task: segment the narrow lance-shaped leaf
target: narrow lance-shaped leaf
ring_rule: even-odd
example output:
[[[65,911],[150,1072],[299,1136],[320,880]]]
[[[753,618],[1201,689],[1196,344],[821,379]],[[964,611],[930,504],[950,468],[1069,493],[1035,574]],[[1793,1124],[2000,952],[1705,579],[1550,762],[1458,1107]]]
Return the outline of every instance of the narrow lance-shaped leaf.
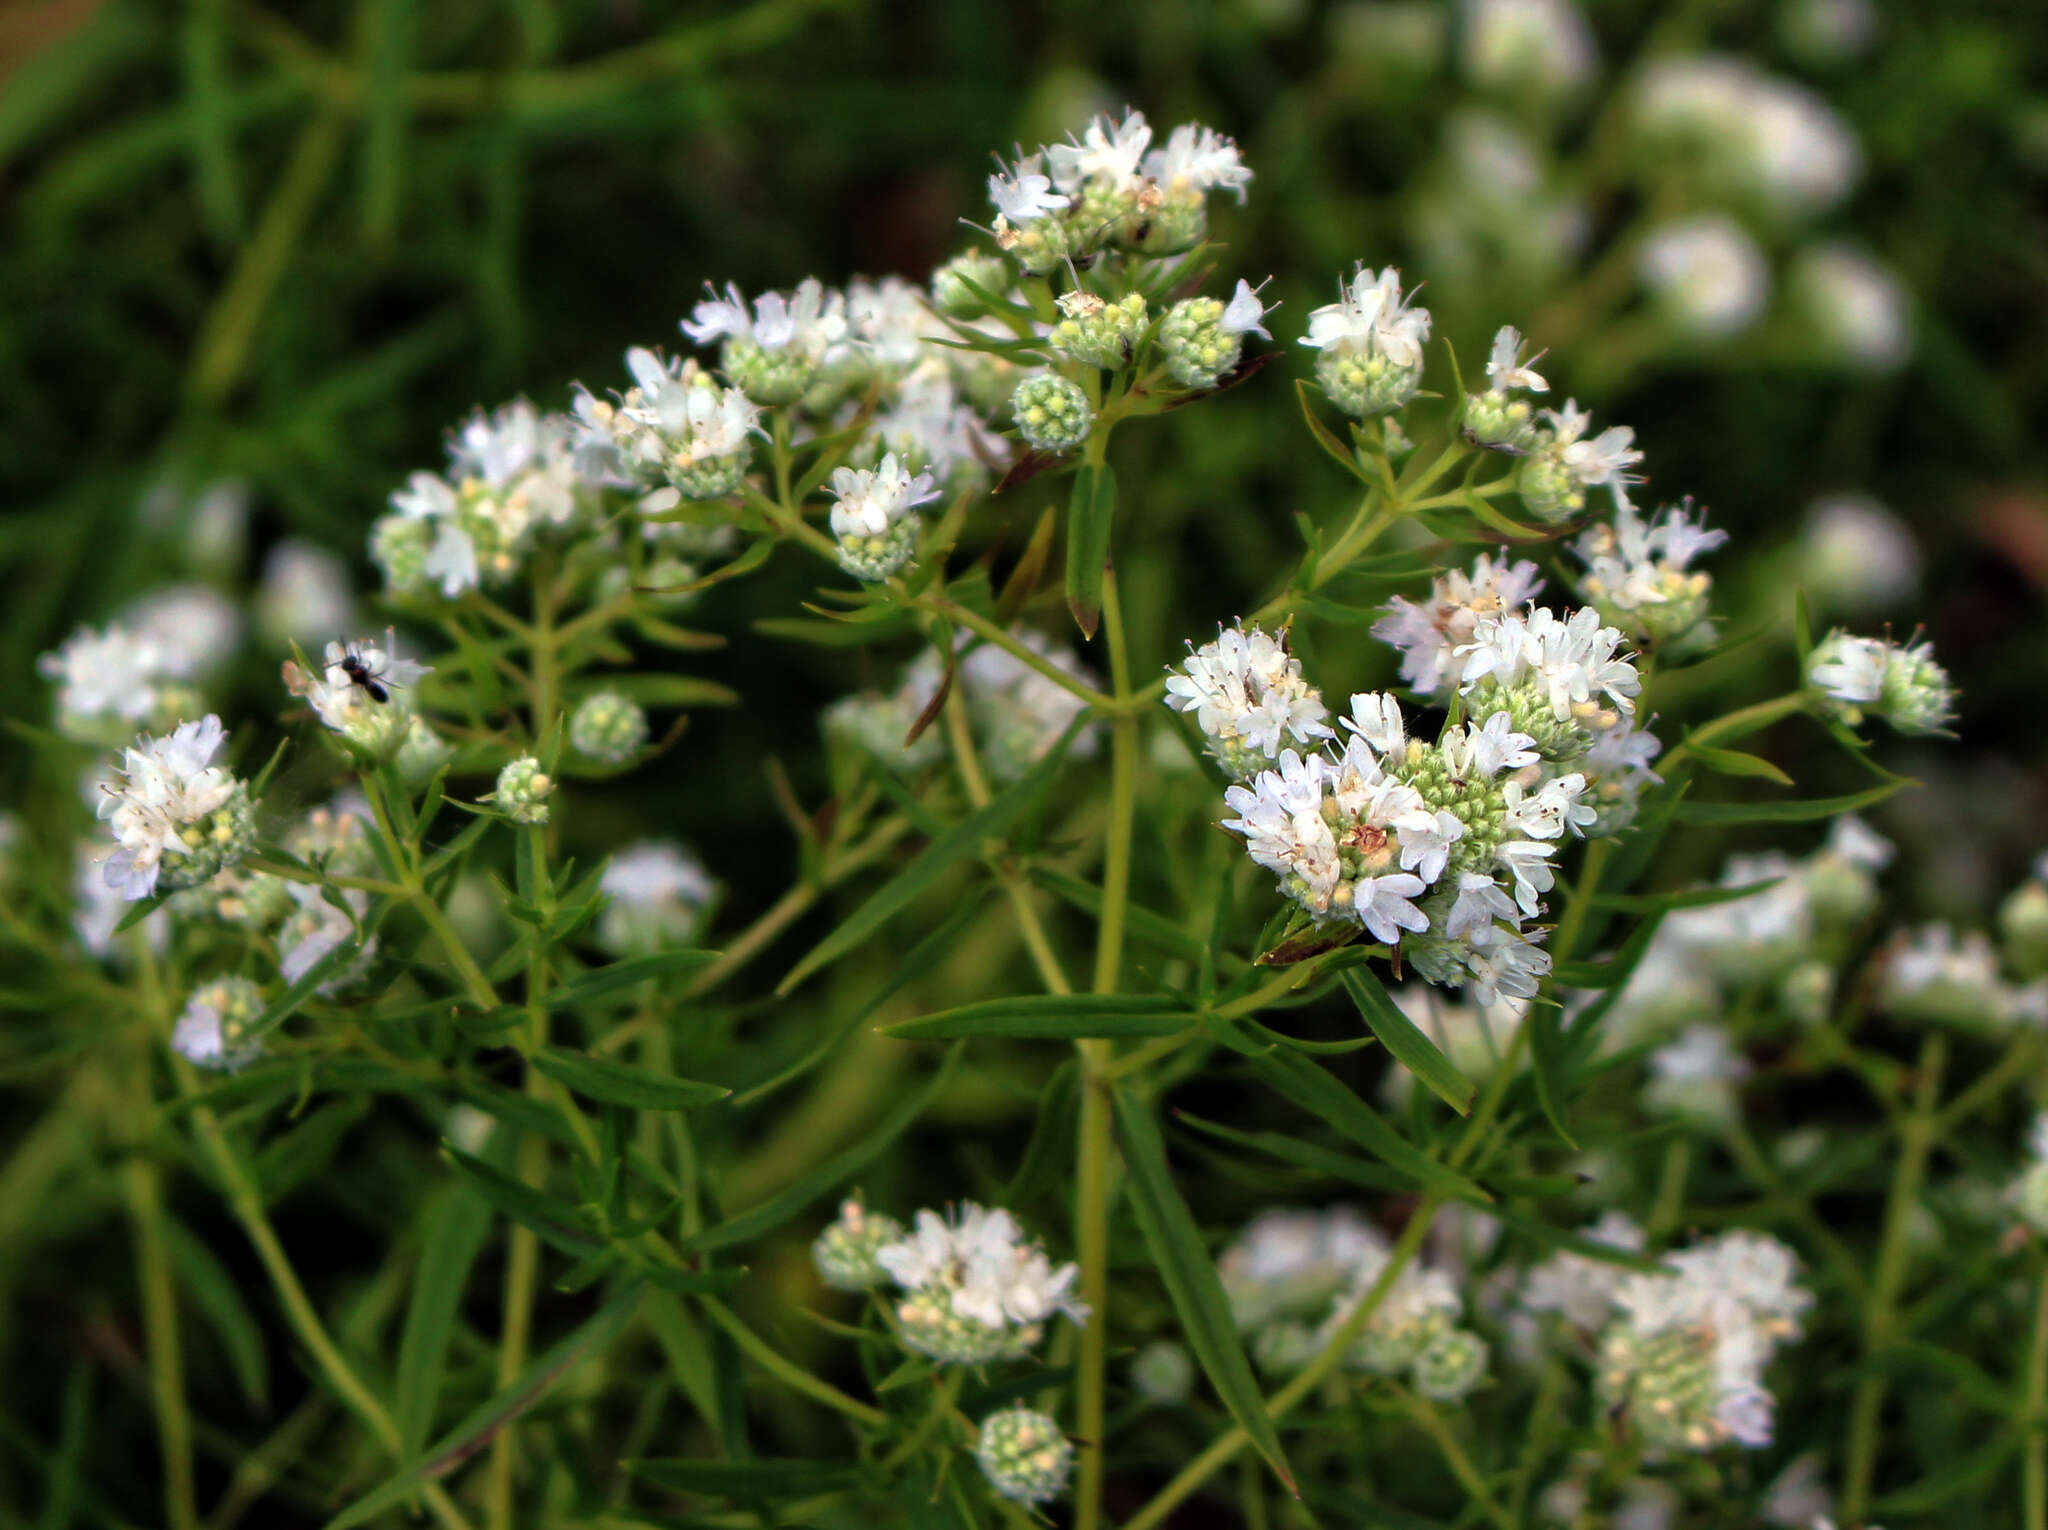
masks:
[[[1298,1492],[1274,1425],[1241,1344],[1227,1296],[1190,1213],[1172,1181],[1162,1141],[1149,1107],[1121,1088],[1114,1095],[1116,1122],[1128,1176],[1128,1194],[1154,1263],[1179,1318],[1183,1334],[1229,1412],[1291,1492]],[[1103,1322],[1106,1314],[1095,1313],[1090,1321]]]
[[[1295,1053],[1277,1051],[1248,1059],[1250,1064],[1269,1084],[1415,1184],[1467,1200],[1489,1202],[1492,1198],[1472,1180],[1431,1158],[1398,1134],[1393,1127],[1321,1066]]]
[[[1170,994],[1153,995],[1029,995],[980,1002],[921,1017],[895,1022],[882,1028],[885,1034],[907,1039],[1008,1038],[1063,1039],[1151,1037],[1174,1035],[1195,1025],[1197,1017],[1184,1002]]]
[[[608,1347],[629,1322],[640,1302],[643,1288],[637,1282],[621,1289],[594,1316],[531,1363],[519,1379],[464,1417],[450,1432],[435,1442],[419,1463],[405,1469],[329,1521],[324,1530],[346,1530],[369,1522],[396,1506],[425,1483],[438,1480],[487,1448],[500,1429],[532,1407],[579,1361]]]
[[[1105,464],[1085,463],[1076,473],[1069,505],[1067,526],[1066,589],[1068,604],[1078,626],[1088,638],[1094,637],[1100,620],[1104,576],[1109,558],[1116,486],[1112,471]]]
[[[1468,1114],[1476,1088],[1400,1008],[1374,974],[1362,967],[1344,971],[1339,979],[1374,1035],[1400,1063],[1460,1114]]]
[[[429,1203],[422,1254],[414,1279],[400,1341],[394,1410],[405,1461],[416,1459],[426,1443],[439,1397],[463,1286],[488,1234],[491,1221],[491,1204],[467,1184],[453,1183]]]
[[[1084,720],[1078,717],[1069,730],[1024,776],[984,806],[939,835],[897,875],[875,892],[858,910],[799,961],[776,988],[781,995],[793,991],[805,978],[859,946],[933,883],[951,864],[979,852],[984,841],[1004,836],[1060,766],[1069,743]]]
[[[732,1092],[723,1086],[684,1079],[550,1045],[532,1057],[532,1065],[544,1075],[581,1094],[602,1103],[638,1109],[667,1110],[684,1109],[724,1099]]]

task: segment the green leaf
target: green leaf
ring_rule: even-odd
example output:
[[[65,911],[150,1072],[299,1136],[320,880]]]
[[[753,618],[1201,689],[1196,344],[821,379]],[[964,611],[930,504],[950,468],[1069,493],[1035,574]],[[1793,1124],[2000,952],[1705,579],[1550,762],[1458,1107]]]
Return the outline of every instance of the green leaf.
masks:
[[[637,1109],[670,1110],[686,1109],[730,1097],[731,1091],[725,1087],[667,1075],[551,1045],[531,1057],[532,1065],[546,1076],[598,1102]]]
[[[394,1408],[404,1459],[411,1460],[421,1453],[431,1429],[444,1378],[448,1352],[466,1279],[488,1236],[492,1217],[490,1203],[466,1184],[454,1183],[435,1196],[423,1221],[427,1230],[420,1262],[414,1276],[399,1347]]]
[[[1066,591],[1069,608],[1084,635],[1092,639],[1099,624],[1104,577],[1109,559],[1116,489],[1113,471],[1104,464],[1084,463],[1076,472],[1068,508],[1066,562]]]
[[[1079,718],[1026,774],[983,807],[939,835],[899,873],[875,892],[860,908],[795,965],[777,986],[776,993],[786,995],[813,973],[863,944],[894,916],[927,889],[955,862],[980,852],[984,842],[1004,836],[1062,764],[1068,744],[1084,720]]]
[[[501,1428],[531,1408],[578,1362],[607,1348],[624,1329],[640,1304],[643,1288],[636,1283],[623,1287],[590,1319],[535,1360],[514,1383],[471,1412],[426,1452],[424,1459],[406,1468],[326,1523],[326,1530],[351,1530],[374,1519],[401,1503],[423,1484],[441,1478],[484,1450]]]
[[[1902,1489],[1883,1495],[1870,1505],[1871,1513],[1892,1516],[1932,1512],[1969,1492],[2003,1469],[2020,1448],[2020,1437],[2016,1432],[1998,1431],[1981,1447],[1962,1456],[1950,1465]]]
[[[667,673],[644,673],[627,675],[605,674],[601,684],[593,684],[591,690],[615,691],[644,706],[684,708],[702,706],[735,706],[740,699],[738,693],[727,686],[701,677]]]
[[[1733,777],[1765,779],[1788,787],[1795,784],[1790,776],[1773,763],[1759,756],[1741,751],[1699,745],[1688,740],[1685,746],[1689,755],[1710,771]]]
[[[1468,1114],[1477,1089],[1393,1001],[1377,977],[1362,966],[1342,972],[1339,979],[1375,1037],[1408,1070],[1461,1115]]]
[[[680,1240],[677,1246],[684,1251],[708,1251],[750,1241],[798,1216],[818,1200],[832,1193],[881,1157],[903,1132],[919,1117],[948,1080],[965,1044],[956,1043],[926,1085],[904,1100],[860,1142],[844,1150],[764,1202],[717,1225]]]
[[[1172,1181],[1162,1139],[1149,1107],[1121,1088],[1113,1096],[1118,1133],[1127,1170],[1127,1192],[1155,1266],[1170,1297],[1185,1337],[1226,1407],[1291,1493],[1298,1493],[1275,1428],[1243,1350],[1227,1296],[1190,1213]]]
[[[157,891],[131,904],[114,927],[112,934],[119,935],[134,927],[166,902],[171,895],[168,891]]]
[[[1472,1180],[1434,1160],[1400,1136],[1383,1118],[1319,1065],[1296,1053],[1278,1051],[1246,1059],[1267,1083],[1416,1185],[1433,1188],[1458,1198],[1489,1203],[1493,1198]]]
[[[886,1025],[882,1033],[905,1039],[944,1039],[1001,1037],[1043,1039],[1132,1038],[1174,1035],[1192,1027],[1198,1018],[1179,997],[1164,995],[1028,995],[984,1001]]]
[[[1125,913],[1127,935],[1179,959],[1199,963],[1204,953],[1204,943],[1189,931],[1184,923],[1133,903],[1127,903]],[[1099,918],[1102,902],[1101,888],[1053,867],[1033,866],[1029,872],[1030,879],[1085,913]]]
[[[267,1365],[260,1327],[241,1296],[241,1285],[200,1238],[195,1237],[176,1218],[167,1214],[163,1222],[166,1243],[181,1286],[217,1337],[246,1399],[259,1410],[267,1409]]]
[[[1315,1173],[1378,1192],[1397,1192],[1407,1188],[1410,1180],[1381,1165],[1276,1132],[1245,1132],[1178,1111],[1175,1118],[1190,1127],[1233,1144],[1254,1150]]]
[[[563,1252],[582,1258],[601,1251],[605,1246],[591,1235],[575,1206],[525,1184],[496,1167],[444,1141],[442,1151],[452,1164],[467,1174],[479,1193],[505,1216],[536,1233],[544,1241]]]
[[[1312,437],[1321,448],[1351,476],[1362,481],[1368,481],[1368,477],[1352,453],[1317,414],[1312,401],[1311,386],[1306,379],[1297,379],[1295,386],[1301,413]]]
[[[1689,801],[1678,804],[1674,815],[1676,822],[1697,826],[1726,826],[1771,822],[1801,822],[1830,818],[1869,807],[1890,797],[1904,785],[1917,783],[1901,780],[1877,785],[1862,792],[1829,798],[1757,803],[1706,803]]]
[[[718,959],[720,952],[692,949],[676,949],[611,963],[580,975],[547,994],[543,1002],[550,1011],[574,1009],[592,1000],[651,979],[707,966]]]
[[[794,1495],[819,1493],[850,1486],[858,1480],[858,1469],[847,1464],[813,1460],[775,1459],[725,1462],[673,1459],[641,1459],[623,1463],[631,1474],[671,1491],[744,1499],[785,1499]]]
[[[1599,909],[1635,913],[1664,912],[1679,909],[1707,906],[1740,900],[1776,886],[1781,878],[1770,878],[1732,887],[1707,887],[1653,894],[1595,894],[1591,900],[1592,906]]]

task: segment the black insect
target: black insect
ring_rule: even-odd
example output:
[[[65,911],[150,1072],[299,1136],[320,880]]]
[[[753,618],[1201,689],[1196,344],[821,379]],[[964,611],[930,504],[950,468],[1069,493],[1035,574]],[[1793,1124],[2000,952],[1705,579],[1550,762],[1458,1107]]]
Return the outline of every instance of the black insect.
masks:
[[[380,704],[388,702],[389,692],[385,682],[386,671],[379,669],[373,670],[355,645],[349,644],[338,663],[352,684],[362,688],[373,702]]]

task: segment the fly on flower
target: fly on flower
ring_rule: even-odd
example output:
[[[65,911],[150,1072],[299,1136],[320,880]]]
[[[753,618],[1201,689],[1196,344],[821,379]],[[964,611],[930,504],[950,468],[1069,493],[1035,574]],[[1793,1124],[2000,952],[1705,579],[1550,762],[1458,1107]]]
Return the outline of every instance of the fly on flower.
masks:
[[[386,683],[389,678],[389,670],[383,664],[366,657],[358,645],[352,641],[345,646],[339,666],[352,684],[362,689],[375,704],[386,704],[389,700],[389,691]]]

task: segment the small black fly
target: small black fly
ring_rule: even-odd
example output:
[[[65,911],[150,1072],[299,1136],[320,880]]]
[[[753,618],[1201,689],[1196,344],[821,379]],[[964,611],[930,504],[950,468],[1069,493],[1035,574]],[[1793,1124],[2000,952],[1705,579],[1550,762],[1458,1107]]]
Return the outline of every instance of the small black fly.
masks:
[[[373,702],[383,704],[389,701],[389,692],[385,683],[386,671],[382,669],[372,670],[360,651],[352,642],[346,648],[338,664],[352,684],[362,688]]]

